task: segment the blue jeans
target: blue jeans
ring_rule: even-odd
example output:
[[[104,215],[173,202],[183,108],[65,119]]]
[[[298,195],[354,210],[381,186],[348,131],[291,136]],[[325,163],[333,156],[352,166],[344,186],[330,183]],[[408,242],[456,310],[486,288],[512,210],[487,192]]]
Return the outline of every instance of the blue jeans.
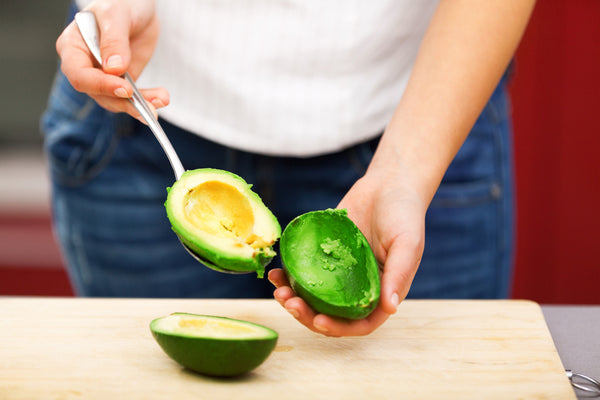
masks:
[[[165,154],[147,127],[126,115],[111,113],[99,107],[91,98],[74,90],[64,76],[58,71],[42,123],[51,179],[54,226],[75,292],[84,296],[229,298],[250,298],[271,297],[273,289],[266,280],[257,279],[255,275],[232,275],[219,273],[202,266],[186,253],[170,227],[165,210],[166,188],[172,185],[174,176]],[[510,126],[506,88],[503,80],[498,87],[449,169],[427,213],[425,253],[408,297],[425,298],[499,298],[507,296],[511,274],[513,215],[512,195]],[[163,120],[163,126],[186,169],[209,167],[223,169],[236,173],[249,182],[284,227],[294,217],[311,210],[335,207],[354,182],[364,174],[378,143],[375,139],[334,154],[308,158],[271,157],[234,150],[203,139]]]

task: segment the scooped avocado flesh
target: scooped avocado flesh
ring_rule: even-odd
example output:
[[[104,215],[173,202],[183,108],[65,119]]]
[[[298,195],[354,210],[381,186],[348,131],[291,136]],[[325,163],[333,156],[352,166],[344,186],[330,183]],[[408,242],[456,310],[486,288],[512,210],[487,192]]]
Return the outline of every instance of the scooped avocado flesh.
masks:
[[[241,192],[234,187],[225,183],[217,181],[208,181],[195,187],[186,195],[184,208],[186,218],[198,229],[215,236],[234,239],[239,241],[241,245],[245,243],[254,248],[261,248],[269,245],[266,241],[253,233],[254,215],[250,202]]]
[[[365,318],[376,306],[379,300],[380,292],[379,270],[376,260],[366,239],[353,222],[348,218],[345,210],[328,209],[304,214],[293,220],[284,230],[280,245],[281,256],[286,274],[295,292],[317,311],[334,316],[351,319]]]
[[[201,169],[185,172],[169,191],[166,203],[167,213],[173,229],[187,246],[209,263],[226,271],[243,272],[256,271],[259,277],[263,276],[265,267],[275,255],[272,246],[280,236],[281,229],[276,219],[250,187],[243,179],[229,172],[212,169]]]
[[[246,321],[222,317],[181,313],[175,313],[168,316],[153,320],[149,325],[154,338],[166,354],[180,364],[192,370],[206,375],[217,376],[236,376],[250,371],[265,361],[276,345],[278,334],[267,327]]]

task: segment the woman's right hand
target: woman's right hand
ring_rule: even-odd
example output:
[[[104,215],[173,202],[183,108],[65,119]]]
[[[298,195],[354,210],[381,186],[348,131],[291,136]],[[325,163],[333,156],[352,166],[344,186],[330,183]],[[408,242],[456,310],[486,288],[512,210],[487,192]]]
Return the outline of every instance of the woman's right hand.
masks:
[[[56,42],[56,48],[61,60],[61,70],[75,89],[92,97],[99,105],[112,112],[125,112],[140,120],[140,115],[128,100],[133,94],[132,86],[120,76],[127,72],[136,80],[150,59],[157,43],[159,32],[159,25],[153,0],[134,0],[130,1],[114,0],[95,0],[84,9],[95,13],[100,33],[100,45],[102,61],[102,69],[95,67],[95,60],[86,45],[74,21],[67,26]],[[140,90],[153,111],[157,108],[166,106],[169,102],[169,93],[164,87]]]

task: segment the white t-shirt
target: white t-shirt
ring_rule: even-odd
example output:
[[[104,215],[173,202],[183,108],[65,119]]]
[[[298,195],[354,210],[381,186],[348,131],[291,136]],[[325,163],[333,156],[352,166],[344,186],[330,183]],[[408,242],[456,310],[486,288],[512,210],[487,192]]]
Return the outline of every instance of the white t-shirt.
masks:
[[[157,9],[161,26],[160,37],[154,54],[138,81],[140,87],[164,86],[170,91],[171,104],[158,112],[160,116],[174,124],[208,139],[238,149],[272,155],[309,156],[336,151],[374,137],[384,130],[405,89],[422,38],[439,0],[176,0],[157,0]]]

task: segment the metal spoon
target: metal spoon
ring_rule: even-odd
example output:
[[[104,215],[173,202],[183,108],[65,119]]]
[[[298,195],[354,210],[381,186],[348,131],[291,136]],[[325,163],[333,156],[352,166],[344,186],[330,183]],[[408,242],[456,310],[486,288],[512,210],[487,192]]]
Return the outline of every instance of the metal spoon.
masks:
[[[133,89],[133,97],[128,99],[131,103],[141,115],[165,152],[174,172],[177,181],[185,171],[185,170],[178,156],[165,133],[141,94],[130,75],[126,72],[122,77],[129,82]],[[90,11],[80,11],[75,16],[75,20],[81,34],[87,46],[97,62],[100,67],[102,63],[99,41],[100,34],[94,14]],[[198,261],[208,267],[220,272],[236,274],[254,272],[252,271],[232,271],[224,269],[216,265],[197,254],[184,243],[179,235],[177,235],[181,243],[188,253]]]

